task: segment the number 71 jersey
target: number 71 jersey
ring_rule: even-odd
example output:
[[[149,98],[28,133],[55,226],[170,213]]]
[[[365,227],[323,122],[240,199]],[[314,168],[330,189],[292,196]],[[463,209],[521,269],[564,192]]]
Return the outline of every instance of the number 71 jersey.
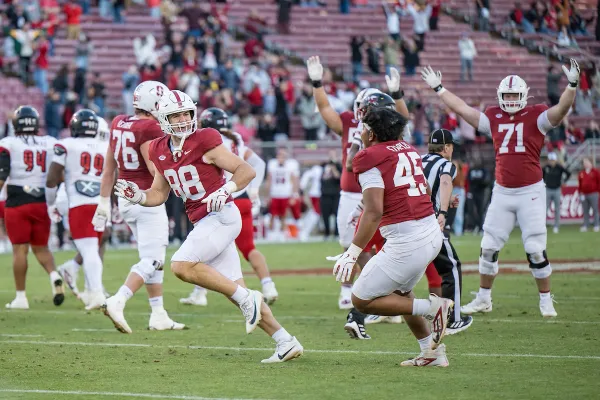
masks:
[[[79,206],[89,204],[97,204],[99,199],[101,178],[103,170],[105,157],[108,147],[108,142],[92,137],[69,137],[61,140],[55,144],[52,162],[63,165],[65,170],[65,185],[70,209]]]

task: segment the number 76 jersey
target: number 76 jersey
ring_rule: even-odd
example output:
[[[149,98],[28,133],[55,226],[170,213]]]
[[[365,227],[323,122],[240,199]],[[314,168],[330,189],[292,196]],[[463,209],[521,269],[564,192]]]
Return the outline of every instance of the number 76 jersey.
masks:
[[[480,114],[478,131],[492,137],[494,145],[496,162],[495,178],[498,185],[507,188],[518,188],[528,186],[540,182],[543,177],[540,161],[540,154],[544,144],[546,133],[553,128],[548,119],[547,113],[548,107],[542,104],[527,107],[512,115],[505,112],[497,106],[487,108],[484,113]]]
[[[55,144],[52,162],[63,165],[65,170],[65,185],[70,209],[83,205],[90,204],[97,204],[99,199],[101,178],[104,166],[104,157],[108,148],[108,142],[92,137],[69,137],[61,140]]]

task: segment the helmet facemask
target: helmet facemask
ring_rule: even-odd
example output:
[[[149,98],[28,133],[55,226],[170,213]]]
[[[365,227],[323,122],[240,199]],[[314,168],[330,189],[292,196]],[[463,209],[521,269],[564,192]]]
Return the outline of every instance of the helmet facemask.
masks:
[[[529,89],[524,80],[517,76],[508,76],[501,82],[497,92],[499,105],[502,110],[508,113],[513,114],[523,109],[527,106],[528,94]],[[513,94],[518,95],[518,98],[513,100],[505,100],[504,96],[508,94]]]
[[[174,148],[174,155],[181,155],[182,149],[186,138],[193,134],[197,129],[196,108],[187,108],[189,109],[177,110],[168,114],[159,113],[159,121],[164,132],[179,139],[179,145]],[[179,122],[171,122],[171,118],[177,118],[179,120],[183,119],[182,117],[186,115],[186,111],[190,118],[190,119]],[[180,116],[180,119],[175,116]]]

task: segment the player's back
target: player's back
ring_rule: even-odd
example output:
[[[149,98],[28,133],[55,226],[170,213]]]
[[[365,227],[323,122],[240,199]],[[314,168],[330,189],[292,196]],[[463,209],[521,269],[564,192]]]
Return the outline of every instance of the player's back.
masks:
[[[64,162],[65,172],[65,182],[67,194],[69,201],[69,207],[72,208],[85,204],[93,204],[97,203],[100,192],[100,186],[104,163],[105,155],[108,147],[108,143],[97,138],[93,137],[70,137],[62,140],[55,145],[55,155],[63,149],[65,158]]]
[[[544,144],[546,132],[551,128],[547,119],[547,106],[542,104],[528,106],[513,115],[506,113],[497,106],[486,108],[485,113],[490,123],[490,131],[494,144],[496,160],[496,180],[499,185],[508,188],[517,188],[531,185],[540,182],[543,176],[540,164],[540,154]]]
[[[298,162],[292,159],[286,159],[282,164],[276,159],[270,159],[267,165],[267,170],[271,176],[271,183],[270,194],[272,198],[290,198],[293,193],[292,177],[294,176],[298,177],[300,168]]]
[[[159,172],[164,176],[174,193],[185,201],[185,208],[189,219],[194,223],[207,216],[207,205],[201,202],[207,195],[216,191],[225,184],[224,171],[214,165],[205,163],[203,158],[206,153],[223,143],[219,132],[211,128],[200,129],[187,138],[181,157],[174,157],[170,147],[170,137],[165,136],[150,142],[150,158],[154,163]],[[231,196],[228,201],[232,200]]]
[[[342,133],[341,137],[342,143],[342,170],[340,182],[340,187],[343,192],[360,193],[361,191],[359,184],[358,184],[353,172],[347,170],[345,167],[348,154],[352,145],[353,139],[355,135],[359,130],[359,122],[355,118],[354,114],[350,110],[339,114],[342,121]]]
[[[149,189],[152,183],[153,177],[149,171],[141,152],[141,147],[143,143],[165,136],[164,135],[157,120],[139,118],[135,116],[119,115],[113,121],[111,126],[110,143],[110,147],[113,153],[118,166],[119,178],[127,180],[135,183],[143,190]]]
[[[426,192],[426,181],[423,173],[421,158],[417,151],[411,145],[404,141],[390,141],[373,145],[359,152],[353,161],[353,170],[355,174],[359,175],[358,179],[363,189],[370,187],[384,188],[384,203],[383,215],[380,226],[383,226],[419,220],[434,214],[432,203]]]
[[[8,207],[40,201],[46,201],[43,195],[46,182],[46,177],[51,158],[53,146],[56,142],[56,139],[50,136],[20,135],[3,138],[0,142],[0,151],[6,151],[10,157],[10,168],[9,181],[7,189],[7,205]]]

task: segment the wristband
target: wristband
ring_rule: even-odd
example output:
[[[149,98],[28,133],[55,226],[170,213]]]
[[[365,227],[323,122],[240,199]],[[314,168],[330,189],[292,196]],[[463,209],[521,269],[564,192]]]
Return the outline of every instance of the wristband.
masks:
[[[111,207],[110,206],[111,202],[110,197],[106,197],[100,196],[99,199],[99,205],[100,205],[107,209]]]
[[[445,215],[443,216],[447,217],[447,211],[440,210],[439,212],[438,210],[438,216],[441,215]]]
[[[440,85],[433,89],[438,95],[439,96],[440,96],[447,90],[441,85]]]
[[[237,191],[237,185],[236,183],[232,181],[228,181],[223,187],[229,194],[231,194]]]
[[[347,253],[354,258],[358,258],[362,252],[363,250],[363,249],[357,246],[353,243],[352,243],[346,252]]]
[[[568,88],[575,89],[577,88],[578,82],[572,83],[574,82],[569,82],[568,87]]]
[[[318,88],[322,87],[322,81],[320,80],[313,80],[312,82],[313,88]]]
[[[390,94],[393,100],[398,100],[402,99],[404,95],[404,91],[403,90],[399,90],[394,92],[393,92]]]

